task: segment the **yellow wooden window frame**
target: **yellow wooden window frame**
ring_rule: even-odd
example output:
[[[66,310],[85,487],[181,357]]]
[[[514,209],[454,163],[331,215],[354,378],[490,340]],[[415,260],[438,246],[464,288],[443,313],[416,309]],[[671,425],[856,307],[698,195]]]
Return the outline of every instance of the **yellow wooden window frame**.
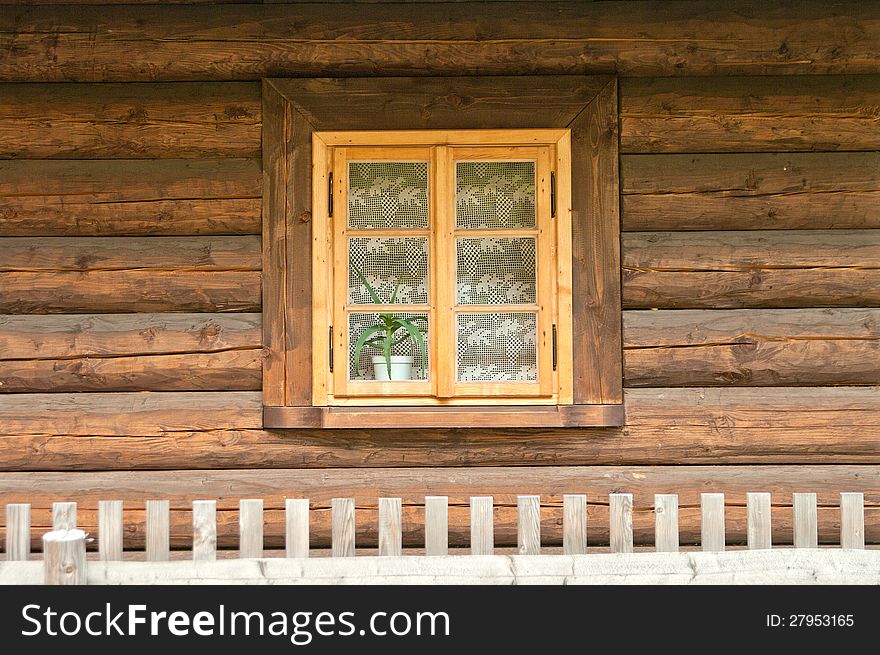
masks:
[[[572,403],[571,334],[571,235],[570,184],[571,138],[569,129],[541,129],[533,130],[493,130],[346,132],[313,132],[313,288],[313,404],[318,405],[394,406],[399,405],[484,405],[490,403],[517,405],[551,405]],[[430,227],[424,231],[405,230],[406,236],[428,236],[430,245],[429,305],[381,306],[383,310],[411,311],[428,314],[431,328],[428,381],[360,382],[348,380],[348,312],[363,311],[365,306],[346,307],[344,300],[347,287],[347,238],[361,234],[347,228],[347,162],[365,160],[426,161],[429,169]],[[456,306],[454,300],[455,278],[455,238],[488,235],[476,230],[459,231],[455,228],[454,191],[456,162],[484,159],[504,161],[536,161],[536,225],[534,230],[491,230],[491,236],[535,235],[537,242],[537,305]],[[455,367],[455,316],[459,313],[499,313],[507,311],[536,311],[538,318],[538,382],[500,382],[458,383]],[[551,172],[556,178],[556,215],[551,217]],[[403,233],[385,230],[370,230],[370,236],[399,236]],[[330,216],[327,189],[333,173],[333,212]],[[338,363],[330,372],[331,324],[333,328],[332,350]],[[552,355],[554,325],[556,354]]]

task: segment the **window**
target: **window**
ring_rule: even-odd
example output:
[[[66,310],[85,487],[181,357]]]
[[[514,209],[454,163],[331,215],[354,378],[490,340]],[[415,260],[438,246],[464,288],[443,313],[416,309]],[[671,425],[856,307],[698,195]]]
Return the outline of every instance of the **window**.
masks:
[[[610,78],[535,77],[531,78],[438,78],[371,80],[273,80],[264,82],[264,427],[524,427],[621,425],[623,418],[621,378],[616,83]]]

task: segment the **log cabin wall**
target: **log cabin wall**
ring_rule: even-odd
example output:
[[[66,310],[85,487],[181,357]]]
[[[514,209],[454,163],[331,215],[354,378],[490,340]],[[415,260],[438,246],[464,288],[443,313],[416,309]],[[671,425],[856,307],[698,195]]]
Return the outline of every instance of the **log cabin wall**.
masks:
[[[376,497],[403,496],[405,542],[419,541],[424,494],[449,494],[451,543],[467,543],[467,497],[494,493],[498,543],[515,543],[516,494],[542,494],[544,543],[561,542],[561,493],[588,493],[592,542],[607,541],[607,492],[634,493],[636,542],[653,540],[653,493],[681,493],[682,544],[699,539],[699,493],[726,492],[729,540],[745,541],[745,492],[772,491],[775,540],[791,541],[791,492],[818,491],[820,540],[836,540],[838,491],[865,491],[867,540],[880,541],[880,30],[877,3],[603,2],[368,4],[139,4],[128,5],[44,6],[29,2],[0,6],[0,470],[0,502],[34,502],[35,543],[54,499],[80,501],[79,524],[94,532],[98,499],[126,501],[127,547],[142,547],[145,498],[171,498],[173,545],[189,545],[191,500],[217,497],[220,545],[236,545],[238,499],[266,498],[266,543],[278,546],[283,535],[283,497],[310,497],[317,545],[328,543],[330,497],[354,496],[359,504],[359,544],[375,543]],[[261,430],[260,78],[267,76],[463,74],[615,73],[619,74],[626,427],[588,430],[271,431]]]

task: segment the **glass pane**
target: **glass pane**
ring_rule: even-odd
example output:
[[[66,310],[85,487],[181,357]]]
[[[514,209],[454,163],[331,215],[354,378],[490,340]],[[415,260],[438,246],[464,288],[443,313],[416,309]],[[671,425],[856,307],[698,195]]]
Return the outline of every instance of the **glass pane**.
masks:
[[[349,239],[348,303],[353,304],[376,304],[370,289],[379,297],[379,302],[386,304],[426,304],[428,300],[428,237],[393,238],[389,237],[358,237]]]
[[[388,363],[383,355],[385,339],[390,337],[392,360],[391,380],[428,380],[429,363],[428,358],[428,319],[426,314],[404,313],[350,313],[348,322],[349,336],[349,379],[358,381],[369,380],[388,380]],[[407,324],[422,338],[414,337],[407,328]],[[358,350],[357,345],[362,336],[365,340],[363,347]],[[409,360],[398,361],[398,357],[405,357]]]
[[[491,314],[460,314],[457,318],[457,378],[459,382],[514,381],[537,382],[537,313],[495,313]]]
[[[427,162],[349,162],[349,174],[348,227],[355,229],[383,229],[428,228],[428,195]]]
[[[456,168],[456,225],[458,229],[526,229],[535,227],[535,162],[484,162],[458,162]]]
[[[457,274],[457,304],[536,304],[535,237],[518,237],[514,238],[464,238],[456,240]]]

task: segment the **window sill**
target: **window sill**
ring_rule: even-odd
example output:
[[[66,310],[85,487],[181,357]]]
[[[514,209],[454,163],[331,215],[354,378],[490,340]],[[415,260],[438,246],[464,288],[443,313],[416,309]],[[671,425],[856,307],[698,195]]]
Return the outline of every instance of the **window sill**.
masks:
[[[465,427],[498,428],[600,427],[618,427],[624,425],[624,411],[622,404],[599,405],[533,406],[467,406],[445,407],[297,407],[263,406],[263,428],[305,428],[334,429],[357,428],[461,428]]]

